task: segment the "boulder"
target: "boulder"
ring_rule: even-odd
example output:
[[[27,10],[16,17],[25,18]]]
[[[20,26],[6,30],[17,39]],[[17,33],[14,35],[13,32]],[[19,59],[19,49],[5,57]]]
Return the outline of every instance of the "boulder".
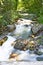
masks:
[[[7,25],[7,31],[11,32],[15,30],[16,28],[16,26],[14,25]]]
[[[36,58],[38,62],[39,61],[43,61],[43,55],[42,57],[38,57]]]
[[[26,46],[22,43],[18,43],[16,44],[15,44],[14,48],[21,50]]]
[[[17,49],[22,50],[25,46],[25,44],[21,41],[18,40],[15,45],[14,48]]]
[[[29,41],[31,42],[28,42],[27,46],[26,44],[26,49],[34,50],[33,49],[34,42],[33,41]]]
[[[37,34],[39,31],[43,31],[43,24],[34,24],[32,28],[32,30],[33,34]]]
[[[14,58],[19,55],[14,53],[10,55],[9,59]]]
[[[39,49],[39,44],[38,46],[37,42],[32,40],[33,41],[29,41],[25,48],[31,50],[32,51],[38,49]]]
[[[8,31],[7,30],[6,26],[2,26],[1,28],[0,26],[0,34],[1,36],[4,32]]]
[[[27,45],[28,41],[29,40],[19,39],[15,41],[16,43],[14,46],[15,49],[24,50],[26,50],[25,47]]]
[[[34,53],[38,55],[42,55],[43,53],[43,52],[39,51],[40,50],[35,50]]]
[[[43,33],[42,31],[39,35],[38,33],[38,36],[34,37],[34,41],[35,40],[38,42],[36,43],[43,46]]]
[[[0,40],[0,46],[2,46],[2,45],[8,38],[6,36],[4,37]]]
[[[27,49],[31,50],[35,50],[40,48],[39,47],[38,41],[36,41],[31,38],[29,39],[19,39],[14,42],[16,42],[14,46],[15,49],[24,50],[29,50]]]

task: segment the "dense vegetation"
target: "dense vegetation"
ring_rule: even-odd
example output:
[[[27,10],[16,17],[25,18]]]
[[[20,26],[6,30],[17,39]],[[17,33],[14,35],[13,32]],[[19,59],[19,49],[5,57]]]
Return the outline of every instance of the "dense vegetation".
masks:
[[[15,22],[20,16],[18,12],[19,11],[26,12],[34,14],[36,14],[38,22],[41,23],[43,23],[43,0],[0,0],[0,27],[5,26],[8,24],[11,24]]]

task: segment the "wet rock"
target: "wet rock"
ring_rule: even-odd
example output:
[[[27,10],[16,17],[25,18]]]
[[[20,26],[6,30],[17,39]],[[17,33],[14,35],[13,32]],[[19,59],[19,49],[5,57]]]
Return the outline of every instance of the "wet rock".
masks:
[[[29,25],[34,21],[26,19],[21,19],[20,21],[20,18],[17,22],[18,24]]]
[[[33,38],[35,38],[33,34],[31,38],[30,36],[29,39],[21,39],[21,38],[17,40],[16,41],[16,45],[15,43],[14,48],[21,50],[28,50],[28,49],[33,51],[34,50],[39,49],[40,44],[39,43],[38,39],[39,39],[41,38],[35,39]]]
[[[43,46],[43,36],[38,35],[40,36],[36,39],[37,38],[35,38],[38,44]]]
[[[35,50],[33,48],[34,42],[32,41],[33,42],[28,42],[27,46],[26,44],[26,49]]]
[[[15,46],[13,47],[16,49],[22,50],[25,46],[26,45],[22,42],[16,42]]]
[[[34,53],[38,55],[42,55],[43,53],[41,51],[37,51],[37,49]]]
[[[27,40],[22,39],[18,39],[17,41],[16,39],[16,42],[14,46],[15,49],[24,50],[29,50],[27,49],[34,50],[39,49],[39,46],[37,42],[32,40],[33,39],[25,39]]]
[[[7,39],[6,35],[5,37],[3,37],[0,41],[0,46],[2,46],[2,45]]]
[[[37,57],[37,61],[43,61],[43,56],[41,57]]]
[[[0,35],[4,34],[2,33],[4,32],[8,31],[7,30],[6,26],[2,26],[1,28],[0,26]]]
[[[16,39],[16,44],[14,46],[15,49],[24,50],[26,50],[25,46],[27,45],[28,41],[29,40],[19,39],[17,41]]]
[[[32,28],[32,30],[33,34],[37,34],[38,32],[43,30],[43,24],[34,24]]]
[[[14,48],[17,49],[21,50],[26,46],[22,43],[18,43],[16,44],[15,44]]]
[[[10,55],[9,59],[14,58],[19,55],[14,53]]]
[[[27,45],[26,44],[26,49],[28,49],[32,51],[38,49],[39,49],[39,47],[37,43],[35,42],[37,41],[29,41]]]
[[[16,28],[16,26],[14,25],[7,25],[7,31],[11,32],[15,30]]]
[[[36,37],[35,35],[30,36],[32,37],[32,40],[36,41],[36,43],[43,46],[43,31],[42,31],[38,33],[37,33]]]

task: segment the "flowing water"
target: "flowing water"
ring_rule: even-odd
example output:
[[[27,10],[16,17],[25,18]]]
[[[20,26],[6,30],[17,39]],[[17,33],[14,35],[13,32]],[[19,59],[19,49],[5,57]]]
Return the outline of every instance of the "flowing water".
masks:
[[[26,39],[32,34],[31,30],[31,26],[29,25],[28,24],[26,28],[26,26],[21,24],[22,25],[16,25],[16,30],[12,33],[11,34],[11,35],[17,37],[15,38],[19,38],[19,37],[23,39],[23,38]]]
[[[1,47],[0,45],[0,61],[4,61],[8,60],[9,57],[13,49],[13,47],[11,45],[16,39],[10,36],[6,36],[8,37],[8,40],[5,42],[4,43]]]
[[[39,55],[41,56],[31,53],[31,55],[29,50],[25,51],[21,51],[13,48],[13,46],[11,45],[16,39],[22,37],[20,38],[26,39],[30,37],[28,36],[32,34],[31,30],[31,26],[29,25],[24,25],[20,24],[22,25],[16,25],[16,30],[13,32],[7,35],[8,38],[7,41],[6,40],[2,46],[0,46],[0,61],[6,61],[10,58],[9,57],[13,50],[15,54],[16,53],[19,54],[18,59],[18,60],[31,61],[37,61],[37,59],[35,58],[39,57],[43,57],[43,55]],[[43,49],[42,48],[42,50],[43,50]],[[15,58],[15,60],[16,60],[16,59]]]

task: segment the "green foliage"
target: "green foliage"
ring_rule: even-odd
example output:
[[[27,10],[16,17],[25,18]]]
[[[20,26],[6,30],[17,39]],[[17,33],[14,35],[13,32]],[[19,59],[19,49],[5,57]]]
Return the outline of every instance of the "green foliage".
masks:
[[[36,14],[38,17],[39,15],[38,20],[39,22],[43,23],[43,15],[41,14],[43,14],[42,1],[43,0],[0,0],[0,25],[5,25],[10,24],[16,21],[20,16],[18,12],[16,11],[18,10],[27,11],[25,12]]]
[[[38,22],[43,24],[43,4],[42,7],[41,7],[38,19]]]
[[[22,0],[18,0],[18,5],[17,10],[20,11],[24,10],[23,3],[22,5]]]
[[[5,22],[7,21],[2,18],[0,18],[0,27],[5,26],[9,23]]]
[[[42,0],[22,0],[23,4],[23,5],[25,9],[28,13],[33,13],[38,15],[40,13],[40,9],[42,5]]]
[[[38,16],[38,22],[43,24],[43,16],[41,14],[39,18]]]
[[[17,19],[17,16],[19,15],[15,14],[17,9],[18,1],[19,0],[0,0],[0,25],[3,26],[1,25],[6,25],[12,23],[13,22],[16,17]],[[1,19],[1,17],[2,17],[2,18]]]
[[[43,23],[43,3],[42,5],[43,1],[41,0],[22,0],[22,3],[25,9],[24,9],[26,12],[36,14],[38,18],[37,17],[37,21],[40,23]]]
[[[12,12],[12,16],[11,19],[12,23],[16,22],[20,17],[19,13],[16,11],[14,12]]]

